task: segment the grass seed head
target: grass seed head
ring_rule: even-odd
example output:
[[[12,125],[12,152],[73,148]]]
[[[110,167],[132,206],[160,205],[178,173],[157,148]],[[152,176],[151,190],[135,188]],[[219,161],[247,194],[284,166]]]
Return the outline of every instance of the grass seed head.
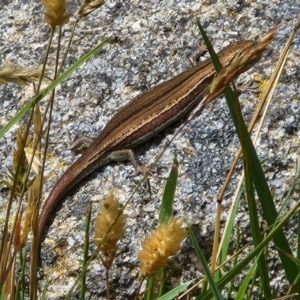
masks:
[[[52,29],[56,27],[57,26],[61,26],[68,21],[70,14],[65,13],[67,9],[68,5],[68,3],[64,0],[42,0],[42,3],[45,8],[45,19],[48,24]]]
[[[159,226],[155,232],[154,232],[142,242],[142,249],[139,254],[139,258],[141,265],[141,269],[142,273],[145,277],[149,277],[154,275],[160,268],[166,266],[168,258],[176,254],[180,249],[180,244],[187,235],[186,229],[182,227],[183,219],[176,220],[173,218],[171,218],[168,223],[163,223]]]
[[[41,70],[34,68],[30,68],[18,67],[11,64],[10,64],[6,66],[5,66],[1,69],[0,70],[0,85],[2,85],[10,82],[19,85],[25,85],[36,81],[40,78],[41,74]]]
[[[111,192],[107,198],[100,204],[98,214],[95,221],[95,237],[94,241],[96,245],[100,245],[100,249],[104,255],[106,263],[105,264],[106,267],[110,267],[115,255],[117,247],[117,243],[124,235],[125,216],[124,216],[123,211],[119,206],[119,200],[115,198],[113,193]]]

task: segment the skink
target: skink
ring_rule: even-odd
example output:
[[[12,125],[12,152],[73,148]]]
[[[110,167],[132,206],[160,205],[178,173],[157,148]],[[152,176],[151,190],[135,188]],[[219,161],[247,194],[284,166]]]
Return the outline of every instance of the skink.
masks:
[[[129,159],[133,164],[137,171],[142,171],[141,167],[134,158],[134,154],[131,149],[147,140],[177,120],[181,119],[194,109],[199,104],[202,99],[202,94],[204,90],[211,82],[215,75],[215,70],[210,58],[206,60],[171,79],[141,94],[119,110],[113,118],[108,123],[96,139],[90,145],[80,158],[71,165],[54,186],[43,206],[39,219],[38,239],[41,240],[42,233],[49,218],[57,205],[72,188],[84,178],[97,169],[113,160],[120,160]],[[240,41],[233,43],[226,47],[218,53],[219,60],[223,66],[229,64],[238,52],[253,45],[253,41]]]

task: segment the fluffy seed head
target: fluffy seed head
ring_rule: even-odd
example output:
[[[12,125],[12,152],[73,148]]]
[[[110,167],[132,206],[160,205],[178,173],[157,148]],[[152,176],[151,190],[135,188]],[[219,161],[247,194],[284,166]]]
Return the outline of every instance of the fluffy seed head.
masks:
[[[65,14],[68,4],[65,0],[42,0],[42,3],[45,8],[45,19],[48,24],[52,29],[56,27],[57,26],[62,26],[68,19],[70,15],[71,14]]]
[[[123,213],[122,209],[119,208],[119,201],[114,196],[112,191],[107,198],[100,204],[98,214],[95,221],[95,237],[94,241],[96,245],[100,245],[100,249],[105,257],[105,267],[109,268],[114,258],[117,247],[116,245],[119,240],[124,236],[124,231],[125,217]]]
[[[142,242],[142,249],[139,254],[139,258],[141,265],[141,269],[142,273],[145,277],[149,277],[154,275],[160,268],[165,266],[169,257],[175,255],[180,249],[180,244],[187,235],[185,228],[182,228],[183,219],[176,220],[173,218],[171,218],[168,223],[164,223],[160,225],[156,231],[154,232]]]

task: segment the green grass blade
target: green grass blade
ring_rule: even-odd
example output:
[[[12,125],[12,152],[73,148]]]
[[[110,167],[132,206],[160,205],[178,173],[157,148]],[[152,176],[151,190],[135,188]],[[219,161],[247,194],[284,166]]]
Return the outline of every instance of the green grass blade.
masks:
[[[204,274],[205,274],[209,284],[212,292],[216,300],[217,299],[223,299],[211,273],[203,253],[197,242],[197,240],[190,226],[191,225],[188,225],[188,229],[189,235],[196,253],[198,260],[203,268],[204,270]]]
[[[102,47],[108,42],[110,38],[106,38],[100,43],[83,56],[71,66],[62,74],[56,79],[49,84],[49,86],[44,89],[37,95],[31,99],[29,103],[24,106],[0,131],[0,138],[2,138],[6,132],[22,118],[31,108],[48,94],[56,87],[66,79],[75,71],[85,62],[90,58]]]
[[[167,180],[164,192],[162,202],[160,209],[159,218],[159,223],[167,223],[171,216],[172,216],[175,193],[177,184],[178,174],[178,166],[179,166],[178,162],[176,158],[174,158],[173,163],[173,165],[171,171]]]
[[[251,236],[252,234],[253,243],[256,248],[262,240],[260,232],[260,229],[258,217],[258,212],[255,199],[253,182],[250,170],[251,167],[249,161],[249,154],[243,142],[242,146],[245,151],[243,153],[245,181],[246,186],[247,198],[250,220]],[[269,279],[268,274],[268,269],[266,260],[264,255],[260,255],[257,267],[260,275],[261,279],[262,290],[264,291],[264,295],[266,299],[271,299],[271,291]]]
[[[257,258],[248,272],[242,284],[239,288],[239,290],[235,298],[235,300],[243,300],[247,291],[249,285],[251,280],[252,280],[256,267],[257,269],[258,260],[259,262],[259,257],[263,255],[260,254],[258,258]]]
[[[244,189],[244,185],[243,185],[237,197],[238,200],[236,201],[231,213],[227,228],[227,230],[223,233],[224,237],[224,240],[220,254],[219,264],[221,264],[227,260],[228,251],[232,233],[235,221],[235,217],[237,213],[238,207],[240,203],[242,195]]]

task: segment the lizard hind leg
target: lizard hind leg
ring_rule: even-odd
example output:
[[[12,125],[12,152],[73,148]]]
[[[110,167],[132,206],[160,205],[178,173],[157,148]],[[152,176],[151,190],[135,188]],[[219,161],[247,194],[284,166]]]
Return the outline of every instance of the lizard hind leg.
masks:
[[[129,175],[130,177],[134,177],[140,175],[146,176],[148,172],[147,168],[139,162],[135,155],[134,151],[130,149],[123,149],[121,150],[116,150],[110,153],[109,158],[114,161],[118,161],[129,160],[132,164],[135,170],[134,174]],[[146,188],[150,193],[150,186],[148,177],[147,177],[145,182],[146,186]]]

